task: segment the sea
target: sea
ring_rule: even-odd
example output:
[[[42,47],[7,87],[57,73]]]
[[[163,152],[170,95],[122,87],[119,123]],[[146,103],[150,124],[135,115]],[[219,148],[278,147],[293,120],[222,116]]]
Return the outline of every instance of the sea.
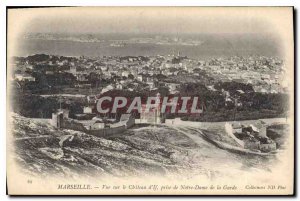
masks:
[[[183,56],[196,59],[201,59],[225,57],[236,56],[248,56],[255,55],[271,57],[280,57],[281,53],[281,46],[282,42],[273,34],[192,34],[182,35],[178,36],[183,40],[193,40],[202,41],[201,44],[195,45],[187,45],[179,43],[164,44],[154,43],[129,43],[124,46],[111,46],[112,41],[117,40],[129,40],[133,38],[157,38],[157,35],[135,34],[92,34],[87,35],[69,34],[70,37],[79,38],[85,37],[94,38],[101,40],[96,42],[86,42],[74,40],[63,40],[61,36],[56,40],[53,36],[50,41],[48,38],[20,37],[17,44],[16,51],[14,56],[26,56],[43,53],[45,54],[67,56],[84,56],[91,57],[114,56],[146,56],[167,55],[180,53]],[[172,38],[174,36],[159,36],[162,37],[168,37]]]

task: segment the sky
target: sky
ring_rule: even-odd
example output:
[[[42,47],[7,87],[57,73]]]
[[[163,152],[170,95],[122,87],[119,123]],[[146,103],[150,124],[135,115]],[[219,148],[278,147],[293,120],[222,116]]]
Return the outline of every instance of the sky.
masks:
[[[109,7],[101,8],[61,8],[25,9],[17,14],[22,18],[27,19],[25,32],[42,33],[259,33],[263,33],[272,32],[272,22],[268,21],[268,12],[265,10],[249,8],[246,7],[237,9],[235,8],[197,8],[185,7],[181,8],[171,7],[147,7],[128,7],[122,8],[118,7],[114,8]],[[271,14],[275,13],[271,10]]]

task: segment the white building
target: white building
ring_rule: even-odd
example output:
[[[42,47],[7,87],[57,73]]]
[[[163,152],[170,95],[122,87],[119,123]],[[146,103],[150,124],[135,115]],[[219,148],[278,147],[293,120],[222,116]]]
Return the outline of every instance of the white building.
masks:
[[[122,74],[123,77],[128,77],[130,73],[131,72],[125,71],[123,71]]]
[[[15,79],[19,81],[35,81],[35,78],[28,74],[15,74]]]
[[[83,113],[87,114],[91,114],[92,112],[92,107],[88,106],[87,106],[83,108]]]

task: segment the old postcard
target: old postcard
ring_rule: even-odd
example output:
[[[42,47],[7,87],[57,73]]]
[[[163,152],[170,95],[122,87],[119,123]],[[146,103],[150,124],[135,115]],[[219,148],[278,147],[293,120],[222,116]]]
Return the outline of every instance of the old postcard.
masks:
[[[7,8],[7,187],[9,195],[292,195],[294,191],[294,65],[293,7],[53,7],[49,8]]]

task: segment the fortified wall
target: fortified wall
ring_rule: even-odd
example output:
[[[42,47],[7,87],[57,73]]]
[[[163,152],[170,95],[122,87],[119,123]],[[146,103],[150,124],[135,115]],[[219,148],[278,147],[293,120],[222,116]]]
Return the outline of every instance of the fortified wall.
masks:
[[[126,114],[122,115],[120,121],[114,124],[112,124],[110,128],[103,128],[95,130],[91,130],[86,128],[81,122],[68,118],[68,111],[66,110],[60,110],[56,113],[53,113],[51,123],[54,127],[58,128],[67,129],[84,132],[93,135],[101,137],[107,137],[111,135],[123,133],[127,129],[131,127],[135,124],[135,120],[134,119],[130,114]]]

